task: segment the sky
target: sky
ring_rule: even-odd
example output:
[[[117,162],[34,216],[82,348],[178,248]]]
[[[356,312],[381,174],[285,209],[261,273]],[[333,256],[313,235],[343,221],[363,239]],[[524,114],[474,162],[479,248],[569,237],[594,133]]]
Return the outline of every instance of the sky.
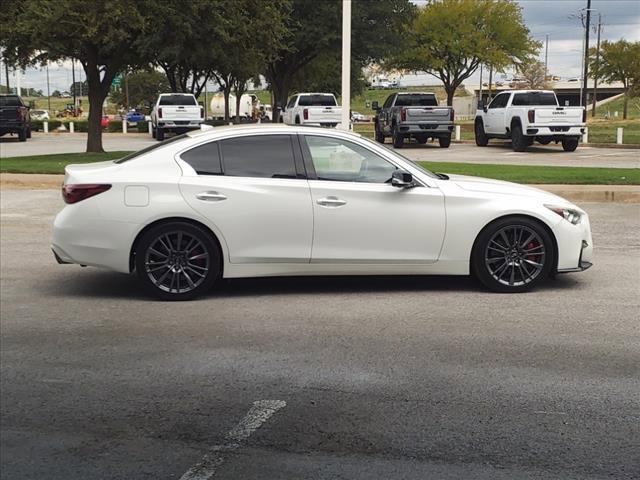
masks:
[[[548,62],[550,74],[557,75],[564,79],[580,76],[581,68],[584,30],[579,19],[574,17],[582,10],[586,8],[587,0],[515,0],[522,8],[524,21],[533,38],[544,43],[546,34],[549,34]],[[623,38],[632,41],[640,41],[640,0],[592,0],[592,25],[597,23],[598,14],[602,15],[602,26],[601,39],[616,40]],[[67,91],[72,82],[71,61],[49,65],[50,90]],[[30,68],[22,75],[21,84],[23,88],[29,87],[43,90],[46,96],[46,73],[44,69]],[[438,83],[436,79],[428,75],[405,76],[400,83],[406,85],[417,85],[421,84],[434,85]],[[76,63],[76,80],[85,79],[81,66]],[[596,37],[593,29],[590,34],[590,45],[595,47]],[[4,65],[0,72],[0,82],[6,85]],[[479,71],[467,83],[478,83]],[[411,0],[418,5],[424,4],[426,0]],[[10,74],[11,85],[15,87],[15,76]],[[539,59],[544,60],[544,46]]]

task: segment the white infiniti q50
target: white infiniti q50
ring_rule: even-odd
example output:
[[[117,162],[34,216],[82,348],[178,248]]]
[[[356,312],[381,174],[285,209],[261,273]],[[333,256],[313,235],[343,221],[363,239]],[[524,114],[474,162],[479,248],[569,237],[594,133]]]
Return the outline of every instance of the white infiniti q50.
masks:
[[[588,216],[583,210],[561,198],[530,187],[482,178],[434,174],[388,149],[353,133],[294,126],[262,126],[224,127],[182,135],[115,161],[67,166],[63,188],[66,205],[54,221],[52,248],[58,262],[104,267],[124,273],[136,273],[147,290],[164,299],[190,299],[212,287],[218,278],[314,275],[472,274],[491,290],[502,292],[525,292],[551,274],[580,271],[591,266],[592,242]]]

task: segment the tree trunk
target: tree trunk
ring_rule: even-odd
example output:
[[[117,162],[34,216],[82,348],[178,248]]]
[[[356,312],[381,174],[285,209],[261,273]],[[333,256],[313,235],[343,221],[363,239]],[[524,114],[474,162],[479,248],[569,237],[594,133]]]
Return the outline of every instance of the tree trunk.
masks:
[[[273,82],[271,85],[271,90],[272,96],[274,103],[272,106],[272,111],[273,123],[278,123],[280,120],[281,111],[278,107],[284,109],[287,103],[290,87],[289,82],[285,81],[280,82]]]
[[[447,106],[451,107],[452,105],[453,107],[453,100],[455,93],[456,89],[453,85],[446,85],[444,86],[447,96]]]
[[[88,94],[89,102],[89,111],[87,128],[88,130],[86,152],[95,152],[99,153],[104,152],[102,144],[102,131],[101,127],[102,105],[107,95],[103,95],[99,84],[96,86],[89,82],[89,90]]]
[[[229,122],[230,118],[229,98],[230,96],[231,87],[227,85],[223,90],[224,100],[225,105],[224,116],[224,120],[227,124]]]
[[[235,90],[236,100],[235,98],[236,108],[235,123],[238,124],[240,123],[240,111],[241,97],[242,93],[238,91],[238,89]]]
[[[623,110],[623,119],[625,120],[627,119],[628,111],[629,90],[626,86],[625,89],[624,95]]]

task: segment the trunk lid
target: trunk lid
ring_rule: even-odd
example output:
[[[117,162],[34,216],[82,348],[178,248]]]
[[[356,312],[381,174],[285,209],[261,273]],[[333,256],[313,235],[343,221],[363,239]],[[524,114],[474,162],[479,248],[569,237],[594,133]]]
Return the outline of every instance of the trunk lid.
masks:
[[[303,107],[307,112],[307,117],[306,122],[341,122],[341,107],[335,106],[310,106],[308,107]]]
[[[441,123],[450,121],[451,117],[451,107],[402,107],[405,109],[407,122],[437,122]]]

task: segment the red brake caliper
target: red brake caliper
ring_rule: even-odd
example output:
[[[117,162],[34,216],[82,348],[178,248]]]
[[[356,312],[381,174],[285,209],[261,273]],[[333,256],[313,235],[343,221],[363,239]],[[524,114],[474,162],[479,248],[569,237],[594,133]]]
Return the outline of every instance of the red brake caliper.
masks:
[[[534,254],[530,254],[525,257],[528,260],[538,263],[538,255]],[[538,245],[532,241],[533,242],[528,243],[526,247],[526,250],[530,250],[536,248]]]

